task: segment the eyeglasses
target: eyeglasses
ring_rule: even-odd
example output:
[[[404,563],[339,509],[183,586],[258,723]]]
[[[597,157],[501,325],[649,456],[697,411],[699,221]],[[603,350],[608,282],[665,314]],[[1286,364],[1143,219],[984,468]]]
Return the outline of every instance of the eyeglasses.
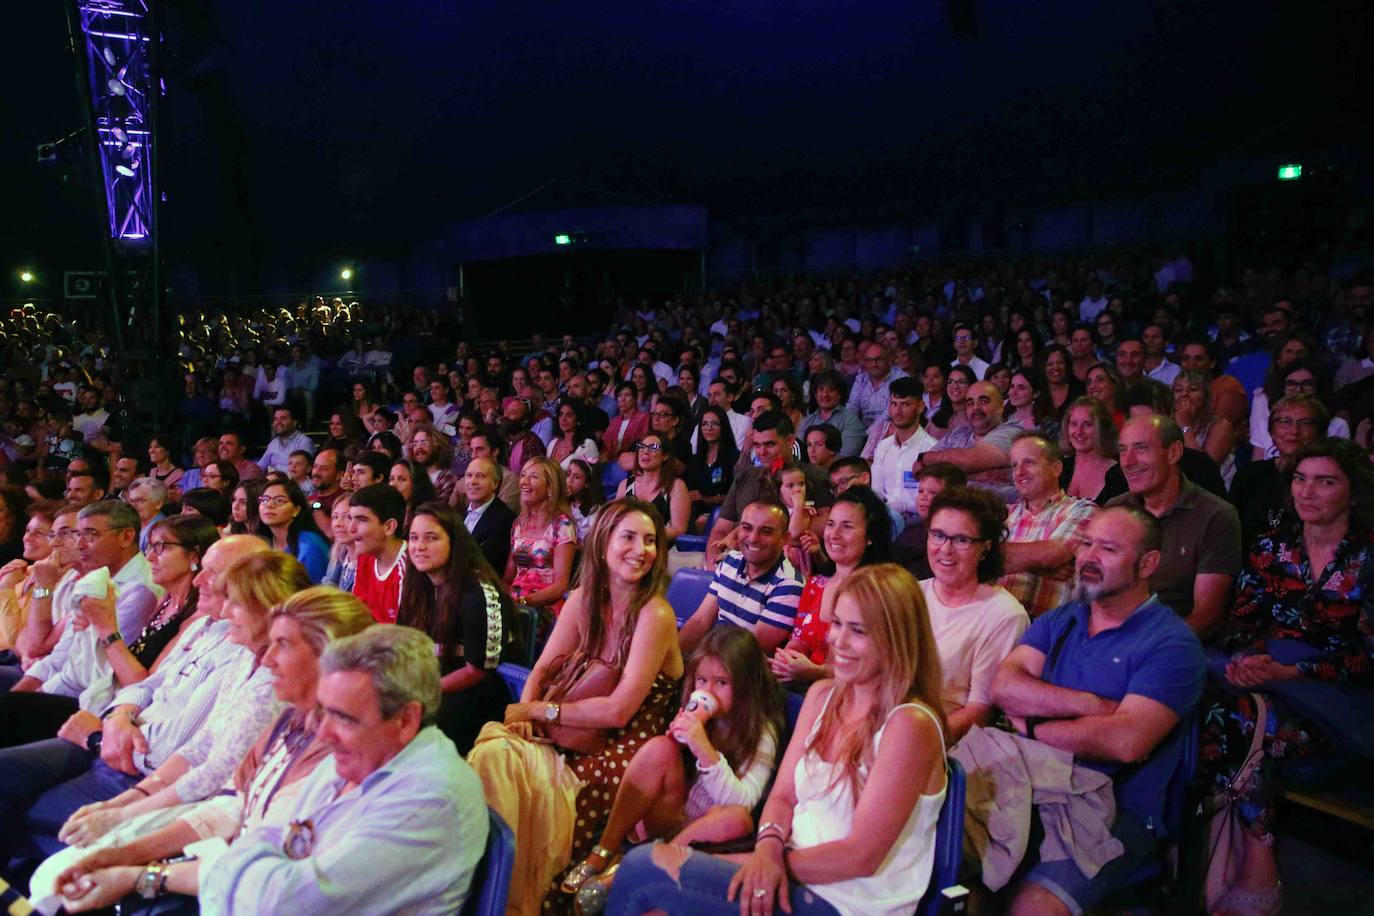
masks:
[[[660,411],[656,410],[651,412],[651,417],[662,419],[672,419],[676,415],[669,411]]]
[[[185,544],[181,542],[169,541],[158,541],[156,542],[150,542],[146,551],[149,555],[160,556],[170,547],[177,547],[186,548]]]
[[[635,447],[636,451],[654,453],[662,451],[662,446],[655,443],[638,443]]]
[[[974,339],[972,336],[967,334],[961,334],[959,335],[955,335],[953,339],[955,343],[964,342],[968,342]]]
[[[1304,391],[1316,391],[1318,386],[1317,379],[1312,379],[1302,380],[1286,379],[1284,382],[1285,389],[1299,390]]]
[[[260,506],[268,506],[274,508],[279,508],[292,502],[288,496],[264,496],[259,497],[258,501]]]
[[[835,478],[832,482],[832,489],[839,491],[847,487],[860,477],[864,475],[860,474],[855,474],[847,476]]]
[[[1280,416],[1273,419],[1274,426],[1281,428],[1287,429],[1295,427],[1307,430],[1311,430],[1317,428],[1317,422],[1311,418],[1296,418],[1288,416]]]
[[[720,422],[716,420],[703,420],[700,425],[702,429],[717,429],[721,428]]]
[[[76,532],[76,539],[78,543],[95,541],[109,533],[123,529],[115,527],[111,527],[103,530],[90,528],[80,529]]]
[[[57,530],[49,532],[46,536],[50,542],[59,542],[74,538],[76,537],[76,531],[69,528]]]
[[[950,535],[939,529],[931,528],[928,533],[928,542],[937,548],[941,547],[947,542],[951,543],[955,550],[959,552],[965,552],[969,550],[976,544],[988,540],[984,538],[976,538],[965,535]]]

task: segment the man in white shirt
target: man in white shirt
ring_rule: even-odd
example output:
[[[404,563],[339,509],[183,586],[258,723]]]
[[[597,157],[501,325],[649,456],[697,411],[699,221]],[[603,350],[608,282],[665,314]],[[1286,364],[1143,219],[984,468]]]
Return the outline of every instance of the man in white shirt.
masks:
[[[708,403],[725,411],[738,449],[742,451],[746,449],[752,427],[752,419],[747,415],[735,412],[733,407],[737,389],[732,381],[726,378],[715,378],[708,388]],[[691,442],[694,450],[696,448],[698,432],[694,429]]]
[[[1168,342],[1165,329],[1156,322],[1145,326],[1141,337],[1144,349],[1144,375],[1170,386],[1181,370],[1180,366],[1168,359],[1166,350]]]
[[[1103,285],[1100,280],[1094,279],[1089,282],[1086,296],[1079,304],[1080,317],[1083,322],[1092,323],[1101,312],[1106,309],[1109,301],[1104,292]]]
[[[95,387],[88,385],[82,387],[78,394],[78,402],[82,411],[72,417],[73,428],[82,435],[88,444],[98,435],[102,427],[106,426],[110,416],[109,412],[100,406],[100,392]]]
[[[953,340],[956,357],[950,365],[963,365],[971,369],[976,375],[979,381],[985,377],[989,364],[977,356],[976,352],[977,338],[977,330],[974,324],[966,322],[956,323],[953,329]]]
[[[909,377],[892,382],[889,393],[889,417],[894,433],[878,442],[871,469],[873,491],[891,508],[899,512],[907,525],[918,520],[916,505],[918,484],[913,468],[919,455],[934,447],[938,442],[921,427],[924,414],[921,383]]]
[[[431,402],[427,405],[434,427],[451,438],[456,435],[456,427],[459,410],[457,406],[450,401],[450,391],[446,381],[435,377],[428,384],[428,394]]]
[[[314,442],[306,435],[297,429],[297,421],[294,409],[287,405],[282,405],[274,408],[272,421],[274,436],[256,465],[264,471],[280,471],[289,473],[289,460],[292,453],[298,451],[306,451],[313,457],[315,450]]]
[[[464,520],[465,526],[494,568],[499,571],[504,572],[511,547],[511,530],[516,516],[509,507],[497,497],[501,473],[490,458],[473,458],[468,464],[463,480],[463,486],[468,508]]]

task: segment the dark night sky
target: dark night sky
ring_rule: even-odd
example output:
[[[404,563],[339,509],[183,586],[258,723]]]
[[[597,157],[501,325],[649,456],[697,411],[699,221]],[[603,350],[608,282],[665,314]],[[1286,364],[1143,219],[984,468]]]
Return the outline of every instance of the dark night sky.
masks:
[[[946,0],[899,4],[875,0],[529,3],[345,0],[328,3],[192,0],[168,8],[169,49],[177,56],[163,156],[169,207],[165,241],[170,259],[253,271],[347,252],[398,255],[451,222],[487,212],[555,176],[655,200],[705,203],[717,219],[744,220],[781,213],[842,221],[895,213],[931,215],[1190,184],[1203,164],[1228,154],[1291,150],[1291,144],[1358,143],[1349,113],[1372,111],[1368,4],[1346,0],[1328,3],[976,0],[978,37],[952,38]],[[1,243],[13,260],[33,259],[55,269],[93,261],[94,220],[79,184],[34,164],[33,149],[80,123],[60,3],[25,4],[12,39],[0,158],[6,216]]]

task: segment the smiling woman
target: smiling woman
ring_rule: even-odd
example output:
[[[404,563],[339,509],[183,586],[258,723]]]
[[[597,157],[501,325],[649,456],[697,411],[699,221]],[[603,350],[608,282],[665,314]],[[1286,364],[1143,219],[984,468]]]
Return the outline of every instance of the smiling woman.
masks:
[[[148,864],[179,855],[189,843],[214,838],[230,843],[240,832],[262,825],[283,825],[304,780],[330,752],[317,735],[319,716],[315,697],[322,651],[330,640],[358,633],[374,623],[366,607],[354,597],[331,588],[315,587],[296,593],[272,609],[264,665],[271,673],[273,691],[286,708],[266,727],[234,773],[231,790],[195,804],[164,809],[131,819],[86,848],[70,847],[44,863],[34,877],[30,892],[40,898],[55,890],[62,893],[68,913],[106,907],[134,892],[136,882]],[[165,887],[174,895],[193,896],[198,892],[201,868],[207,858],[176,864],[167,869]]]
[[[517,873],[513,879],[510,912],[534,915],[546,888],[554,891],[547,900],[554,910],[572,910],[572,897],[557,892],[556,876],[572,862],[586,857],[608,815],[615,786],[640,745],[666,728],[684,666],[676,635],[676,619],[663,597],[667,561],[663,525],[656,512],[640,500],[622,498],[602,508],[589,535],[578,587],[572,592],[526,682],[520,701],[506,708],[505,724],[489,723],[480,734],[468,760],[483,781],[489,804],[509,823],[538,825],[518,835]],[[533,742],[536,729],[548,736]]]

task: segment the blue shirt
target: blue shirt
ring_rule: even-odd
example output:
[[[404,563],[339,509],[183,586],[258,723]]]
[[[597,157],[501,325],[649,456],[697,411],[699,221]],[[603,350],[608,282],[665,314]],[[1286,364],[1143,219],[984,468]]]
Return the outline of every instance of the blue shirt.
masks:
[[[328,571],[330,548],[328,543],[322,536],[309,531],[303,531],[298,534],[296,557],[305,568],[312,584],[319,584]]]
[[[213,865],[200,874],[201,914],[289,912],[298,916],[385,913],[408,914],[452,914],[461,911],[486,843],[489,823],[481,782],[450,741],[435,726],[427,726],[394,757],[366,777],[355,790],[339,795],[346,781],[336,773],[334,757],[323,760],[305,780],[284,826],[265,824],[244,832]],[[291,823],[310,821],[315,840],[300,859],[288,858],[282,847]]]
[[[1090,692],[1116,702],[1133,693],[1163,704],[1178,715],[1180,722],[1141,765],[1079,760],[1084,765],[1114,777],[1118,805],[1131,811],[1161,836],[1166,788],[1179,764],[1184,727],[1199,702],[1205,674],[1203,651],[1196,636],[1173,610],[1153,595],[1118,627],[1089,636],[1090,608],[1086,602],[1070,602],[1034,620],[1020,641],[1047,656],[1042,679],[1051,685]],[[1052,664],[1050,657],[1062,637],[1062,643]]]

